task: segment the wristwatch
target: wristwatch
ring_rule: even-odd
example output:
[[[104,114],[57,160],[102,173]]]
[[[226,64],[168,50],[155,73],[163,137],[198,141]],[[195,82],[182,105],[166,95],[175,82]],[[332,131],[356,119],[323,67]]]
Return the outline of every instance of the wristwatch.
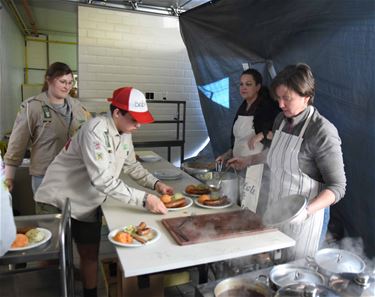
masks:
[[[146,206],[147,199],[148,193],[145,193],[142,203],[143,208],[147,207]]]

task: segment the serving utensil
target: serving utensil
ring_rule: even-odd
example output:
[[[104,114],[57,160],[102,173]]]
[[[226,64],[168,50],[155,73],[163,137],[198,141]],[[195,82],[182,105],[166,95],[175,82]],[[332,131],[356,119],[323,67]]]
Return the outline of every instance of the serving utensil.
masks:
[[[220,191],[221,187],[221,184],[225,174],[231,167],[229,166],[227,166],[224,171],[219,171],[219,177],[216,181],[216,179],[213,179],[206,181],[206,185],[211,189],[211,191],[217,192]]]

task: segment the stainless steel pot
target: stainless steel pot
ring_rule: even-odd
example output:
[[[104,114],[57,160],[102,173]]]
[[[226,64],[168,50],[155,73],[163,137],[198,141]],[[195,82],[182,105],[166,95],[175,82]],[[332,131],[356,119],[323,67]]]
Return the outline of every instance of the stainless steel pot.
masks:
[[[278,288],[284,287],[293,284],[300,283],[320,285],[324,285],[324,278],[321,274],[314,270],[308,267],[302,267],[291,264],[282,264],[273,267],[269,274],[269,278],[272,283]]]
[[[355,278],[351,280],[339,277],[332,277],[330,280],[330,287],[340,294],[343,297],[354,297],[352,296],[361,297],[371,297],[375,296],[375,279],[368,274],[360,273]]]
[[[274,295],[274,291],[265,284],[260,282],[256,282],[248,279],[242,278],[230,278],[225,280],[224,280],[217,284],[214,290],[215,297],[271,297]]]
[[[262,218],[263,224],[267,226],[274,227],[278,227],[290,221],[296,217],[301,214],[301,212],[305,209],[307,204],[307,198],[301,195],[289,195],[291,196],[284,197],[268,206]]]
[[[197,179],[198,179],[204,183],[209,184],[217,184],[219,180],[221,180],[217,195],[223,196],[227,196],[232,202],[237,203],[239,198],[239,181],[237,173],[229,171],[224,173],[216,172],[210,172],[198,174],[195,175]]]
[[[331,289],[327,287],[322,285],[318,285],[306,284],[301,283],[299,284],[295,284],[289,285],[278,290],[275,296],[276,297],[341,297],[341,296]]]
[[[317,251],[313,259],[307,257],[307,262],[308,260],[310,266],[316,265],[319,271],[326,276],[329,277],[334,275],[352,278],[361,273],[365,270],[366,265],[364,261],[358,256],[348,251],[340,249],[327,248]]]

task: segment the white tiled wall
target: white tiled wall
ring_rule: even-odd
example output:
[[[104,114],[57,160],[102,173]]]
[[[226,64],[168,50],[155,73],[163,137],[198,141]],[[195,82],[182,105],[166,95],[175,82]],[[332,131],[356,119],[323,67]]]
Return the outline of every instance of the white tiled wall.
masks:
[[[200,106],[198,95],[187,52],[180,35],[178,18],[169,16],[161,16],[105,9],[92,8],[80,6],[78,12],[79,44],[78,54],[79,74],[79,97],[91,111],[100,111],[107,110],[108,106],[103,99],[110,97],[113,90],[119,87],[128,85],[139,89],[144,92],[154,92],[154,99],[159,100],[166,96],[167,100],[187,100],[187,116],[185,158],[190,157],[201,145],[207,139],[207,132]],[[146,138],[157,135],[162,139],[168,137],[174,133],[174,126],[169,124],[161,125],[147,125],[142,127],[133,138]],[[175,114],[175,108],[170,105],[159,105],[153,104],[151,109],[156,119],[172,119]],[[166,157],[166,149],[157,149],[159,153]],[[173,160],[177,161],[179,157],[176,149]]]

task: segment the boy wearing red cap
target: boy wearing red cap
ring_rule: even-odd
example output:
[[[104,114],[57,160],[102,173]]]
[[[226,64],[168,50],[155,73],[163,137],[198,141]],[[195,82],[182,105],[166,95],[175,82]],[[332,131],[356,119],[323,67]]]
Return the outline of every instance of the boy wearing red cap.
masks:
[[[155,213],[166,213],[167,209],[157,196],[128,186],[119,178],[121,171],[133,178],[141,186],[155,190],[161,194],[173,194],[173,189],[160,181],[151,174],[136,160],[131,133],[143,124],[155,121],[148,109],[144,95],[139,90],[129,87],[124,87],[114,91],[111,99],[109,97],[111,116],[97,117],[87,122],[57,156],[48,168],[44,180],[34,196],[41,214],[63,208],[66,197],[70,197],[72,213],[72,233],[77,246],[81,261],[81,271],[84,288],[84,296],[96,296],[98,255],[100,239],[100,206],[109,196],[122,201],[126,204],[142,206]]]

